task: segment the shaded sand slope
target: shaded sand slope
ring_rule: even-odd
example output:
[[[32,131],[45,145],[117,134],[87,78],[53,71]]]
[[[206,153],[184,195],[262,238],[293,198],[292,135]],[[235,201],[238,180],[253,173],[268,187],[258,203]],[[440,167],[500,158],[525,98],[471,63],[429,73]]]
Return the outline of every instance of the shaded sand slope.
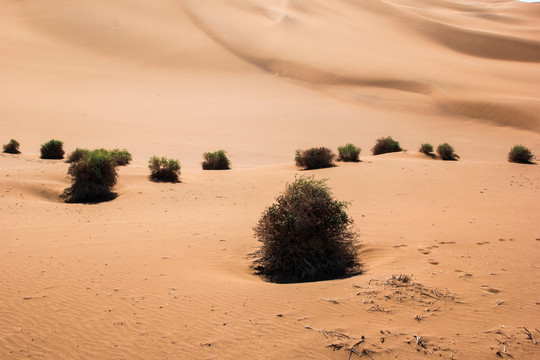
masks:
[[[377,359],[431,356],[461,359],[506,357],[535,358],[539,348],[525,337],[523,326],[540,339],[538,311],[540,176],[538,167],[506,163],[506,155],[512,145],[522,143],[540,155],[540,6],[512,1],[344,0],[335,1],[267,0],[132,1],[10,0],[0,2],[0,129],[2,144],[15,137],[21,144],[22,155],[0,155],[0,358],[89,359],[148,358],[278,358],[349,359],[348,347]],[[359,255],[365,272],[357,277],[317,283],[277,285],[264,282],[252,274],[248,255],[259,247],[251,230],[263,210],[297,174],[327,178],[338,199],[348,201],[360,235]],[[39,159],[39,145],[52,137],[64,140],[66,152],[79,147],[127,148],[134,156],[133,164],[119,169],[118,199],[97,205],[63,204],[57,197],[69,184],[66,163]],[[362,162],[311,172],[298,172],[291,162],[295,149],[316,146],[337,147],[349,141],[362,147]],[[147,159],[154,154],[178,158],[182,164],[182,184],[158,184],[148,181]],[[225,148],[233,160],[233,171],[204,173],[199,167],[202,152]],[[462,159],[458,162],[441,162],[415,153],[421,142],[452,144]],[[378,137],[393,135],[409,152],[371,157],[368,152]],[[388,278],[400,274],[412,275],[413,283]]]
[[[313,1],[308,5],[295,1],[249,2],[192,1],[187,8],[203,31],[239,56],[273,73],[316,84],[335,85],[357,85],[365,96],[370,90],[365,87],[384,88],[390,98],[399,97],[388,90],[424,95],[422,101],[431,101],[455,114],[487,119],[496,123],[538,130],[538,100],[528,96],[538,88],[537,63],[540,59],[540,47],[537,9],[512,2],[504,2],[489,6],[484,3],[473,5],[440,2],[436,5],[428,5],[424,2],[342,1],[334,2],[330,8],[324,1]],[[519,61],[520,65],[503,63],[499,60]],[[508,75],[518,78],[512,82]],[[531,81],[520,81],[524,76]],[[494,101],[487,101],[486,94]],[[215,16],[216,12],[225,16]]]

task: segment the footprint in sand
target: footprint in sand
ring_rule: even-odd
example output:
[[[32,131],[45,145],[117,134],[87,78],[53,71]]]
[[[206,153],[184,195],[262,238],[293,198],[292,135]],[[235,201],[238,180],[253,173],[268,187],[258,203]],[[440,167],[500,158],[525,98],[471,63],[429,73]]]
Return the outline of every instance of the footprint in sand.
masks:
[[[479,242],[475,244],[479,245],[482,245],[489,244],[489,242],[485,241],[483,242]]]
[[[491,287],[488,285],[481,285],[481,286],[483,289],[484,290],[491,293],[496,294],[500,293],[501,291],[497,289],[495,289]]]
[[[448,245],[452,244],[456,244],[457,243],[453,241],[449,241],[447,242],[440,242],[441,245],[450,244]]]
[[[432,265],[438,265],[439,263],[439,262],[433,259],[429,259],[428,262],[429,263]]]
[[[399,245],[396,245],[392,247],[397,248],[407,247],[407,245],[403,244]]]
[[[426,249],[419,248],[418,251],[425,255],[427,255],[431,253],[432,252]]]

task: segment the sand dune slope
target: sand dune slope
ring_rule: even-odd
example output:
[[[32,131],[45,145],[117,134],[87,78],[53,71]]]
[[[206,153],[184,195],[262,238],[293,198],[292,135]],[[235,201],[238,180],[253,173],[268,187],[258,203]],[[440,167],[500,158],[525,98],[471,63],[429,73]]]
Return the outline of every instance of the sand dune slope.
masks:
[[[335,85],[351,85],[380,88],[430,95],[425,101],[432,101],[455,113],[522,128],[538,130],[537,100],[529,99],[527,94],[537,87],[538,79],[536,75],[540,58],[539,30],[537,25],[538,11],[531,17],[529,6],[504,3],[498,6],[474,5],[456,9],[457,4],[440,2],[434,6],[426,6],[425,2],[337,1],[329,8],[324,1],[310,2],[309,6],[296,2],[188,1],[187,11],[202,30],[230,51],[272,73],[316,84]],[[508,102],[509,85],[513,88],[512,101],[522,101],[512,106],[514,112],[494,116],[487,111],[476,111],[470,108],[479,103],[483,93],[496,98],[492,105],[484,102],[483,108],[493,107],[492,113],[500,113],[497,102]],[[510,72],[532,75],[528,86],[520,80],[512,84],[507,80],[492,79]],[[460,92],[468,90],[466,103],[471,106],[456,109],[452,104],[456,101],[466,102]],[[521,16],[509,27],[500,19],[510,18]],[[470,80],[490,77],[489,84]],[[494,60],[507,60],[512,62],[505,64]],[[225,16],[214,16],[217,12]],[[514,62],[521,62],[518,67]]]
[[[540,172],[537,165],[510,164],[505,159],[511,146],[522,143],[540,157],[540,6],[513,1],[425,0],[227,0],[142,1],[9,0],[0,3],[0,142],[15,138],[21,143],[21,155],[0,154],[0,358],[76,359],[279,359],[346,359],[365,356],[376,359],[432,357],[453,359],[538,358],[538,347],[526,333],[540,339],[539,308]],[[295,176],[325,178],[338,199],[348,201],[359,235],[358,250],[364,273],[350,278],[303,284],[271,284],[252,274],[250,254],[259,247],[252,230],[262,212]],[[133,155],[133,164],[119,168],[118,198],[102,204],[64,204],[58,197],[70,184],[65,161],[39,159],[39,145],[52,138],[63,139],[67,153],[77,148],[127,148]],[[351,141],[362,148],[361,162],[315,171],[298,171],[292,162],[295,149],[316,146],[336,147]],[[182,163],[181,184],[149,182],[147,160],[152,155],[175,157]],[[229,172],[207,172],[200,169],[201,154],[221,148],[228,150],[234,168]],[[415,152],[422,142],[452,144],[462,160],[446,163]],[[408,152],[369,156],[376,138],[393,135]]]

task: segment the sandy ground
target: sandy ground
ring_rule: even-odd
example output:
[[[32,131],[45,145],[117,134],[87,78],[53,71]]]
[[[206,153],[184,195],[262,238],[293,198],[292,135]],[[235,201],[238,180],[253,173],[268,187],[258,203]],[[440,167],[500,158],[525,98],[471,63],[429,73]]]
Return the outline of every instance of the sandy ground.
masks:
[[[540,5],[514,1],[342,0],[227,0],[142,1],[4,0],[0,4],[0,128],[2,144],[15,137],[21,144],[21,155],[0,154],[0,359],[227,359],[250,358],[344,359],[362,357],[377,359],[433,357],[461,359],[536,358],[540,352],[523,328],[540,340],[540,264],[540,167],[507,163],[506,156],[512,145],[523,144],[540,155]],[[249,255],[259,247],[252,230],[263,210],[298,174],[327,179],[337,199],[348,201],[359,235],[359,257],[364,273],[350,278],[302,284],[271,284],[252,274]],[[134,156],[133,164],[119,169],[118,199],[94,205],[63,204],[58,197],[69,184],[66,162],[39,159],[39,145],[52,138],[63,140],[67,153],[78,147],[127,148]],[[362,148],[361,162],[315,171],[299,171],[293,164],[294,149],[315,146],[335,147],[351,141]],[[182,162],[181,184],[150,183],[146,161],[153,155],[177,158]],[[199,169],[202,152],[227,149],[234,167],[230,172],[206,172]],[[415,152],[422,142],[451,144],[462,159],[454,163],[435,160]],[[378,156],[369,155],[376,138],[391,135],[408,151]],[[413,282],[405,284],[391,275],[411,275]]]

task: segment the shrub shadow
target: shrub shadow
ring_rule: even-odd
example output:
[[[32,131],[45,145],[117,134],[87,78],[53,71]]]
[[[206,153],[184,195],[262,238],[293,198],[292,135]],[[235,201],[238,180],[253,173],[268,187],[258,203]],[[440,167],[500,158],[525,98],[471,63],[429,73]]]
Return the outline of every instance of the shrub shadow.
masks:
[[[85,198],[80,199],[73,196],[73,192],[71,187],[67,187],[59,197],[63,202],[71,204],[84,204],[91,205],[98,204],[111,201],[118,197],[118,193],[114,192],[111,192],[107,194],[103,194],[98,196],[94,195],[91,196],[91,199]]]
[[[175,184],[182,183],[182,181],[178,179],[169,180],[165,179],[160,179],[152,178],[150,175],[148,178],[151,182],[158,183],[170,183]]]

